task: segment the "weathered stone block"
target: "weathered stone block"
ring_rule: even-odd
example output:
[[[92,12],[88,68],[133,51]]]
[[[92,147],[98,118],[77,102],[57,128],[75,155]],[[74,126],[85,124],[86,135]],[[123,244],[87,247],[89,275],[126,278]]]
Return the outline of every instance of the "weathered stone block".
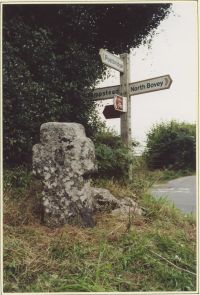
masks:
[[[33,146],[33,173],[41,179],[43,184],[43,192],[44,222],[51,227],[59,226],[68,223],[77,224],[90,227],[94,226],[93,215],[96,212],[107,212],[115,214],[127,214],[132,213],[141,214],[141,210],[133,200],[128,198],[121,200],[116,199],[108,190],[100,188],[94,188],[90,187],[89,176],[97,170],[95,156],[95,148],[93,143],[90,139],[86,137],[84,127],[76,123],[64,123],[50,122],[42,125],[40,131],[40,143]]]
[[[114,215],[122,215],[135,214],[139,215],[143,214],[141,209],[135,201],[128,197],[120,200],[114,197],[109,191],[110,190],[99,188],[91,188],[92,192],[93,205],[95,213],[96,212],[108,212],[113,214]]]
[[[44,217],[45,223],[50,226],[58,226],[67,223],[74,223],[86,226],[93,226],[94,224],[92,217],[93,207],[90,185],[88,178],[88,176],[96,170],[95,151],[94,144],[90,139],[86,137],[84,128],[82,125],[75,123],[64,123],[50,122],[42,125],[40,131],[40,139],[41,143],[33,146],[33,173],[41,178],[44,186],[43,193]]]

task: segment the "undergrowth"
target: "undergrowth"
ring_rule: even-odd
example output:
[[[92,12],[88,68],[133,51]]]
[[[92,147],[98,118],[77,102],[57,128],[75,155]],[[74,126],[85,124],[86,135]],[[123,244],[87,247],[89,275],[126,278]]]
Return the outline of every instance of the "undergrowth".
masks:
[[[192,215],[184,215],[164,199],[156,200],[147,193],[148,187],[153,181],[153,177],[142,178],[142,175],[135,177],[132,184],[125,184],[110,180],[96,180],[93,185],[109,188],[112,193],[118,198],[130,197],[135,199],[143,209],[143,215],[131,216],[131,226],[127,227],[130,216],[116,216],[104,213],[95,215],[96,224],[95,228],[82,228],[70,225],[66,225],[56,229],[51,229],[41,224],[41,210],[40,197],[41,185],[31,175],[27,170],[18,168],[18,170],[5,170],[4,175],[4,257],[4,292],[102,292],[176,291],[196,291],[196,237],[195,220]]]

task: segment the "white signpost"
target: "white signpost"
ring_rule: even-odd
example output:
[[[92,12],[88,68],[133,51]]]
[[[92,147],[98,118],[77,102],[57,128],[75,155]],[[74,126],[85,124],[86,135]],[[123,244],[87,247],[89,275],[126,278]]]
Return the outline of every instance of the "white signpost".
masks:
[[[170,75],[164,75],[166,76],[162,76],[149,79],[132,83],[129,84],[130,90],[130,95],[135,95],[142,94],[150,92],[162,90],[170,88],[172,81]]]
[[[99,88],[95,89],[93,93],[93,100],[103,100],[113,98],[115,94],[120,93],[120,86],[118,85],[116,86],[107,87]]]
[[[132,83],[130,83],[130,64],[129,55],[125,53],[120,55],[120,58],[110,53],[104,49],[100,49],[99,53],[101,57],[102,62],[108,66],[120,72],[120,85],[95,89],[93,93],[93,100],[103,100],[107,99],[114,98],[113,105],[106,106],[104,110],[104,115],[107,119],[114,118],[118,118],[120,111],[121,131],[121,136],[122,140],[127,146],[131,148],[131,96],[160,90],[169,89],[172,83],[170,75],[161,76]],[[130,167],[129,172],[129,179],[132,179],[132,167]],[[121,101],[121,106],[117,103]]]
[[[124,65],[122,60],[118,57],[113,54],[109,53],[107,50],[101,49],[100,49],[99,53],[101,57],[102,62],[108,66],[121,72],[124,72]]]

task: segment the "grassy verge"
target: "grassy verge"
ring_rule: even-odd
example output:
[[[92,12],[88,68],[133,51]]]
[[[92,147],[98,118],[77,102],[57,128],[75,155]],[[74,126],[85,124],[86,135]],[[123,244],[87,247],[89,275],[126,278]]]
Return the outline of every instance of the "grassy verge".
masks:
[[[153,182],[163,182],[168,181],[181,177],[195,175],[197,171],[189,169],[179,170],[162,169],[152,170],[150,171],[147,167],[147,166],[143,157],[139,156],[137,157],[135,157],[134,169],[136,176],[135,174],[136,180],[138,177],[142,178],[142,182],[146,179],[148,184],[149,181]],[[151,182],[150,185],[152,184]]]
[[[190,170],[178,170],[180,171],[169,170],[165,169],[167,170],[159,170],[151,173],[158,174],[159,177],[158,177],[159,182],[163,182],[168,181],[181,177],[189,176],[197,174],[195,173],[197,172]]]
[[[41,207],[40,202],[40,184],[31,177],[30,173],[23,169],[17,169],[13,171],[5,171],[4,178],[4,292],[79,292],[144,291],[196,291],[196,233],[194,216],[184,215],[172,206],[165,199],[156,200],[149,195],[145,193],[145,189],[153,180],[152,176],[148,178],[137,176],[132,184],[126,185],[117,182],[104,180],[96,181],[95,185],[107,187],[116,197],[121,198],[126,196],[136,198],[143,209],[143,216],[131,216],[131,227],[127,226],[130,221],[130,217],[117,217],[110,214],[101,214],[95,216],[97,224],[95,228],[81,228],[74,226],[66,225],[57,229],[52,229],[40,224]]]

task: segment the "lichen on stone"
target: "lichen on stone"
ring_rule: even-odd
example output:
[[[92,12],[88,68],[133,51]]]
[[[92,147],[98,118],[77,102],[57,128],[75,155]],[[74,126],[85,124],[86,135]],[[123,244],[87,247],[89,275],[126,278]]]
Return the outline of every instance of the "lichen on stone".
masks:
[[[50,122],[42,125],[40,131],[40,138],[41,143],[33,146],[33,173],[41,178],[43,182],[43,203],[45,215],[44,218],[46,224],[50,226],[56,226],[73,221],[73,216],[76,221],[77,210],[80,210],[80,215],[79,222],[87,226],[87,223],[84,219],[84,209],[87,213],[87,220],[92,219],[92,206],[93,206],[89,181],[88,179],[84,179],[83,175],[86,173],[92,173],[96,170],[95,151],[93,142],[85,136],[85,131],[82,125],[75,123],[64,123]],[[87,222],[91,225],[92,221]],[[88,213],[91,210],[91,214]]]

